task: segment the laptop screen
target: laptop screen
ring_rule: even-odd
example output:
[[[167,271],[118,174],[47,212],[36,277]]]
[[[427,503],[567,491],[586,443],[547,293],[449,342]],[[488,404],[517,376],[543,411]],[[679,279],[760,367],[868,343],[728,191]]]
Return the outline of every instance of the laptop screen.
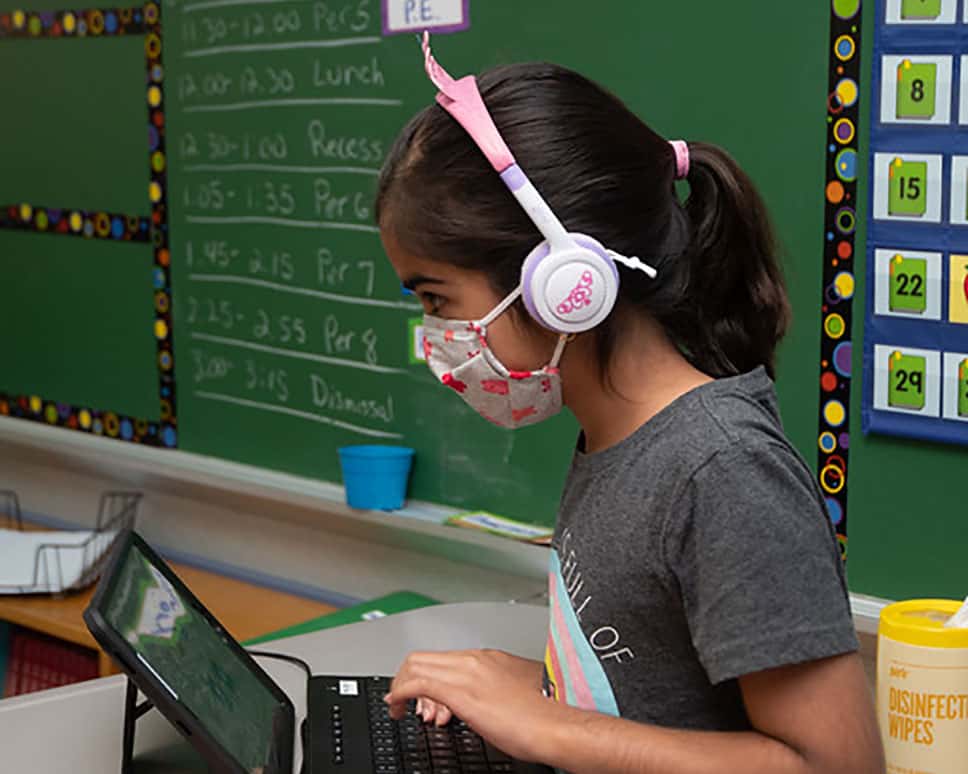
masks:
[[[137,542],[132,540],[117,569],[111,588],[100,606],[107,623],[128,642],[140,662],[182,706],[189,710],[215,741],[247,771],[255,774],[276,770],[274,743],[278,724],[282,722],[286,708],[230,644],[229,635],[211,624],[193,605],[191,599],[182,595],[139,549]]]

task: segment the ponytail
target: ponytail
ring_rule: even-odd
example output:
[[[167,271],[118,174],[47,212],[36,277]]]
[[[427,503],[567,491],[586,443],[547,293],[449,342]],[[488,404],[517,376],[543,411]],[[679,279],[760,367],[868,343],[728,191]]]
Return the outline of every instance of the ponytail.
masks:
[[[689,195],[684,207],[688,222],[689,240],[683,259],[687,263],[685,299],[672,320],[666,321],[667,332],[680,344],[696,367],[712,376],[736,375],[764,365],[771,378],[775,378],[775,349],[789,326],[791,312],[777,255],[776,245],[767,210],[751,180],[726,151],[714,145],[698,142],[689,144]]]

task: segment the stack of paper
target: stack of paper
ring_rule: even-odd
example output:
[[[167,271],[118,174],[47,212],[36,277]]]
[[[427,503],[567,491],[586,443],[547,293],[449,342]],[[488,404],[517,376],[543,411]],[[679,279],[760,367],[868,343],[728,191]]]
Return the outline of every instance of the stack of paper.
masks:
[[[56,593],[72,587],[80,581],[86,571],[92,566],[110,549],[117,532],[111,531],[96,533],[92,530],[70,531],[28,531],[0,530],[0,594]]]

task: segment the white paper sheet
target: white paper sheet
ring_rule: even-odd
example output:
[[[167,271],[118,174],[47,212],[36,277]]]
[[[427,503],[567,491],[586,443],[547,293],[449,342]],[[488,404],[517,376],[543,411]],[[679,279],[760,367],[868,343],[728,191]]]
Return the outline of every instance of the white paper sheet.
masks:
[[[98,533],[86,550],[81,546],[95,534],[92,530],[70,531],[28,531],[0,530],[0,594],[45,593],[55,593],[68,588],[79,581],[85,568],[85,562],[91,564],[98,560],[110,547],[118,532],[114,531]],[[67,547],[56,548],[39,548],[50,544]],[[35,579],[35,562],[38,568]]]

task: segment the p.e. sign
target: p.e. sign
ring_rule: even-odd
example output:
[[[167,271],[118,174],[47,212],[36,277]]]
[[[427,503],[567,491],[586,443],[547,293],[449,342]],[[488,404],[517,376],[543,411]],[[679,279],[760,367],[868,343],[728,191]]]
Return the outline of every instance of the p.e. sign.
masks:
[[[467,29],[470,25],[469,10],[470,0],[383,0],[383,34],[388,35],[407,32],[418,33],[425,31],[436,33],[454,32]]]

